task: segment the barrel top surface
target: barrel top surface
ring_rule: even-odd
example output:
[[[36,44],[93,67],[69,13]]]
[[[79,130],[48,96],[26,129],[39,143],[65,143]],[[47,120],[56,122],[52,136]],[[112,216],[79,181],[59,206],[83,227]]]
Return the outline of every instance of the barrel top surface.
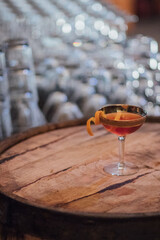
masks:
[[[126,140],[125,155],[125,161],[136,163],[140,169],[135,175],[125,176],[111,176],[103,171],[104,166],[118,160],[118,143],[117,136],[108,132],[101,126],[93,126],[94,137],[92,137],[87,134],[85,126],[77,126],[50,131],[33,136],[16,144],[3,152],[0,157],[0,191],[6,195],[23,202],[36,206],[57,210],[78,213],[105,214],[141,214],[160,213],[160,150],[159,146],[160,142],[160,124],[145,123],[137,132],[127,136]]]

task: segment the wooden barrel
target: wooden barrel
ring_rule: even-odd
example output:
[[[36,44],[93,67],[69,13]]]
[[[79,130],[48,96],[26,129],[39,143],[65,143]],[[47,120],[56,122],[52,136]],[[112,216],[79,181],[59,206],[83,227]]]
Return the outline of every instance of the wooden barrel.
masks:
[[[11,137],[0,144],[1,153],[0,164],[0,239],[30,239],[34,240],[38,239],[65,240],[136,240],[160,240],[160,234],[160,123],[146,123],[136,132],[128,136],[126,140],[126,149],[125,160],[131,162],[136,163],[139,167],[139,172],[134,175],[128,176],[112,176],[103,172],[103,167],[110,162],[116,161],[118,154],[118,142],[115,135],[109,133],[101,126],[93,126],[94,137],[91,137],[87,134],[85,125],[79,125],[80,121],[75,121],[67,124],[55,125],[48,125],[30,130],[24,133]]]

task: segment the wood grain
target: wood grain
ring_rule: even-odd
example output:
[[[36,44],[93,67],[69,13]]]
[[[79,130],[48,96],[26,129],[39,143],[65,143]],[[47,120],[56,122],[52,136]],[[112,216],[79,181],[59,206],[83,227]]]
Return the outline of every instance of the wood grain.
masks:
[[[103,171],[103,166],[118,160],[118,142],[116,136],[107,132],[102,126],[93,126],[94,137],[91,137],[87,134],[85,125],[64,128],[56,127],[47,131],[41,131],[30,137],[23,140],[3,151],[0,158],[0,211],[3,207],[2,215],[0,212],[0,220],[4,225],[8,218],[8,206],[12,206],[11,226],[20,226],[21,222],[15,218],[14,211],[18,213],[23,206],[24,211],[21,215],[20,219],[27,218],[33,211],[36,217],[36,211],[43,215],[43,225],[45,217],[43,213],[48,214],[57,219],[57,215],[80,217],[88,221],[94,222],[98,226],[97,219],[105,223],[109,220],[121,219],[122,222],[132,220],[145,218],[149,222],[148,216],[155,224],[153,219],[156,217],[157,224],[160,225],[160,160],[159,155],[160,131],[160,127],[159,123],[145,123],[138,131],[128,136],[126,140],[126,149],[125,160],[137,164],[139,168],[139,173],[129,176],[111,176]],[[65,239],[61,231],[56,239]],[[25,234],[36,231],[28,227]],[[126,239],[133,239],[126,236],[125,234]],[[50,239],[54,239],[52,234]],[[43,234],[39,229],[41,236]],[[48,230],[48,239],[50,233]],[[94,239],[103,239],[98,237]],[[34,220],[30,219],[31,223]],[[154,234],[151,238],[154,239]],[[101,237],[100,230],[98,230]],[[67,223],[67,229],[69,228]]]
[[[155,212],[160,211],[159,196],[160,179],[159,174],[160,169],[159,148],[160,136],[157,131],[159,130],[159,125],[154,125],[146,124],[139,131],[127,137],[125,161],[136,163],[140,169],[136,175],[130,176],[114,176],[104,173],[103,167],[107,164],[118,160],[118,142],[115,135],[107,133],[103,128],[99,126],[94,127],[94,137],[88,136],[85,126],[78,126],[65,129],[61,129],[41,134],[28,139],[14,146],[1,155],[0,162],[0,172],[3,173],[0,177],[0,185],[4,192],[18,196],[34,204],[54,208],[64,208],[72,211],[89,212],[97,212],[104,213],[109,212],[122,213]]]

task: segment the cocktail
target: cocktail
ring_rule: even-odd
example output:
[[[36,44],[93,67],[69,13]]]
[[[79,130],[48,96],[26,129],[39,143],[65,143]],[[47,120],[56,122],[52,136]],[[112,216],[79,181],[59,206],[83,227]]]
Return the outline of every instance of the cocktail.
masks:
[[[130,134],[134,132],[140,128],[142,126],[146,119],[146,112],[141,108],[137,106],[128,105],[124,104],[115,104],[111,105],[108,105],[104,106],[99,110],[95,113],[95,117],[91,117],[87,122],[87,130],[90,135],[93,136],[93,134],[91,128],[91,122],[95,123],[96,125],[98,124],[102,124],[106,130],[117,135],[118,135],[119,145],[119,160],[118,162],[114,162],[104,167],[104,171],[113,175],[119,175],[117,176],[136,174],[134,173],[138,172],[138,168],[135,164],[127,162],[124,161],[124,153],[125,141],[126,135]]]

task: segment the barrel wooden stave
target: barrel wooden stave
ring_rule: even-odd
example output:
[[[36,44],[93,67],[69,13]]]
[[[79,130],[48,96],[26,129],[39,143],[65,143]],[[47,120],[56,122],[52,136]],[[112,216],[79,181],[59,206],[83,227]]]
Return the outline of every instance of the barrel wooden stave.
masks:
[[[86,240],[91,239],[95,240],[104,239],[118,239],[123,240],[128,239],[132,240],[137,239],[142,239],[148,240],[150,239],[157,240],[159,235],[159,226],[160,218],[157,216],[139,216],[123,217],[123,213],[120,217],[112,216],[105,217],[99,216],[86,216],[80,215],[66,214],[62,212],[52,212],[45,209],[37,209],[33,206],[27,206],[22,203],[18,202],[14,200],[8,199],[9,203],[10,211],[7,218],[7,223],[1,224],[0,231],[1,235],[1,239],[21,239],[36,240],[42,239],[55,240],[57,239],[62,240],[71,239],[69,240],[84,239]]]
[[[95,137],[91,138],[86,133],[85,126],[56,130],[34,136],[15,145],[4,152],[1,157],[0,171],[4,173],[0,178],[0,187],[1,191],[0,200],[0,220],[3,225],[2,237],[9,234],[25,238],[34,239],[34,238],[59,240],[68,239],[132,239],[136,237],[139,239],[157,239],[160,233],[159,226],[160,224],[159,207],[159,172],[160,168],[159,159],[159,124],[146,124],[136,133],[128,137],[126,152],[126,158],[137,163],[141,168],[137,175],[126,177],[114,177],[106,175],[103,171],[104,159],[107,150],[109,159],[112,156],[117,157],[117,142],[114,135],[106,133],[103,128],[96,126],[94,129]],[[47,160],[47,164],[45,163],[44,156]],[[139,199],[136,198],[138,193]],[[67,173],[68,177],[64,177]]]

